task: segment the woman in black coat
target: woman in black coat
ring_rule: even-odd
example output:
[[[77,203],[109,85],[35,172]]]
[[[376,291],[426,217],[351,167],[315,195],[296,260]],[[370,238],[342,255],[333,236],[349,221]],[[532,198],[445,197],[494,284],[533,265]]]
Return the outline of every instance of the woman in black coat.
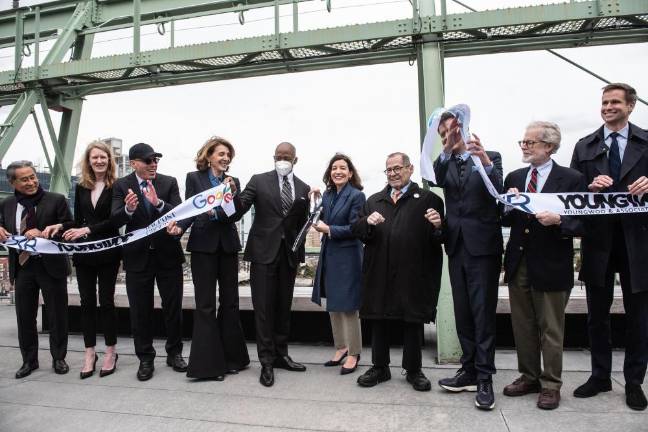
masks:
[[[85,347],[84,364],[79,376],[82,380],[93,375],[98,357],[95,351],[97,327],[96,307],[97,303],[97,282],[102,326],[106,348],[100,373],[101,377],[111,374],[115,371],[118,357],[116,350],[116,335],[117,329],[114,296],[116,279],[120,264],[121,248],[114,248],[105,251],[73,255],[81,303],[82,324]],[[81,164],[81,178],[75,189],[74,222],[60,227],[64,230],[63,239],[67,241],[95,241],[119,235],[118,228],[110,219],[112,198],[112,185],[116,178],[116,167],[111,147],[104,142],[94,141],[87,146]]]
[[[194,286],[196,307],[194,315],[193,337],[187,373],[187,377],[193,378],[222,380],[225,373],[235,373],[247,367],[250,361],[239,315],[238,271],[238,253],[241,249],[239,237],[234,221],[234,217],[228,217],[221,208],[217,208],[178,224],[183,230],[192,226],[186,249],[191,252],[191,267]],[[235,154],[232,144],[220,137],[212,137],[199,150],[196,159],[197,171],[186,174],[186,198],[225,182],[230,184],[234,193],[240,190],[239,180],[225,175]],[[218,315],[216,309],[216,283],[219,287],[219,300]],[[235,206],[239,202],[235,195]]]

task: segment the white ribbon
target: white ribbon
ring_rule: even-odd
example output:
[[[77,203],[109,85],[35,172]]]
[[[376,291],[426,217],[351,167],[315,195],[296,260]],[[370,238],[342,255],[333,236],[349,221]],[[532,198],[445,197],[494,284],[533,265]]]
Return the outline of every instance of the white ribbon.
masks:
[[[74,243],[64,243],[41,238],[35,238],[29,239],[20,235],[13,235],[0,245],[24,251],[42,254],[57,254],[90,253],[122,246],[139,240],[165,228],[169,222],[183,220],[200,214],[220,206],[229,217],[236,212],[230,185],[221,184],[191,197],[180,204],[156,220],[148,226],[119,236],[92,242]]]
[[[506,205],[527,213],[534,214],[545,211],[567,216],[593,215],[648,212],[648,195],[643,194],[638,196],[627,193],[600,193],[580,192],[500,194],[492,183],[479,158],[475,155],[471,155],[476,170],[480,175],[489,193],[497,200]],[[436,108],[428,121],[428,129],[423,144],[421,158],[421,165],[422,177],[432,183],[436,184],[436,179],[431,158],[433,145],[436,137],[441,116],[447,112],[453,114],[461,126],[461,134],[465,143],[470,139],[469,127],[470,117],[470,108],[463,103],[449,108]]]

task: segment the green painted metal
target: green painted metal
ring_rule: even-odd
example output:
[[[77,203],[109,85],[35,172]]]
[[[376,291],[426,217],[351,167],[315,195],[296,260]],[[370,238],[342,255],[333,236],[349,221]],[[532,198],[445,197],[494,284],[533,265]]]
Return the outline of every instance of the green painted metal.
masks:
[[[133,36],[133,53],[135,57],[139,56],[140,52],[140,44],[141,22],[141,0],[133,0]]]
[[[34,110],[31,112],[36,128],[37,132],[47,163],[48,168],[51,172],[53,165],[50,158],[48,149],[47,148],[40,125],[40,123],[36,114]]]
[[[418,44],[417,51],[417,58],[419,101],[419,119],[421,144],[427,131],[427,120],[435,108],[444,106],[444,65],[443,46],[439,43]],[[462,353],[457,336],[451,288],[449,278],[447,259],[444,259],[441,281],[441,289],[438,301],[436,323],[437,347],[437,361],[442,364],[457,363]],[[420,5],[421,13],[428,15],[434,14],[434,0],[421,0]],[[438,141],[432,158],[438,157],[441,147]],[[439,193],[443,196],[442,191],[437,189],[434,193]]]

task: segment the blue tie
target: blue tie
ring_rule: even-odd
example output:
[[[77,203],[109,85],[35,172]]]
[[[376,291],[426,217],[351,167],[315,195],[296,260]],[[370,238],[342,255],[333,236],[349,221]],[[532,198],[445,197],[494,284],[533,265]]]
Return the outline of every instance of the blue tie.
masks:
[[[622,164],[620,155],[619,146],[617,139],[619,135],[617,132],[613,132],[608,136],[612,139],[609,151],[609,168],[611,176],[615,184],[613,187],[617,186],[616,184],[620,181],[621,169],[621,164]]]
[[[149,216],[153,214],[153,207],[149,200],[144,196],[143,191],[144,189],[148,187],[148,184],[146,180],[142,180],[140,184],[142,191],[142,197],[144,202],[144,206],[145,210]]]

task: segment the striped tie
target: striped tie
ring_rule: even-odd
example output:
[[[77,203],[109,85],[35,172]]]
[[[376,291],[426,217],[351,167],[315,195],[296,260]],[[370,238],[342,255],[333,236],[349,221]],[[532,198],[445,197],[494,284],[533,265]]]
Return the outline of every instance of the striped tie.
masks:
[[[22,212],[19,230],[19,232],[22,236],[27,230],[27,220],[29,212],[27,208],[24,208]],[[29,253],[25,251],[21,251],[19,254],[18,259],[20,266],[24,266],[30,257]]]
[[[538,172],[536,168],[533,168],[532,172],[531,173],[531,177],[526,189],[526,192],[531,193],[536,193],[537,191],[537,178]]]
[[[284,176],[283,179],[281,193],[281,202],[282,212],[285,217],[292,205],[293,201],[292,192],[292,188],[289,181],[287,176]]]

